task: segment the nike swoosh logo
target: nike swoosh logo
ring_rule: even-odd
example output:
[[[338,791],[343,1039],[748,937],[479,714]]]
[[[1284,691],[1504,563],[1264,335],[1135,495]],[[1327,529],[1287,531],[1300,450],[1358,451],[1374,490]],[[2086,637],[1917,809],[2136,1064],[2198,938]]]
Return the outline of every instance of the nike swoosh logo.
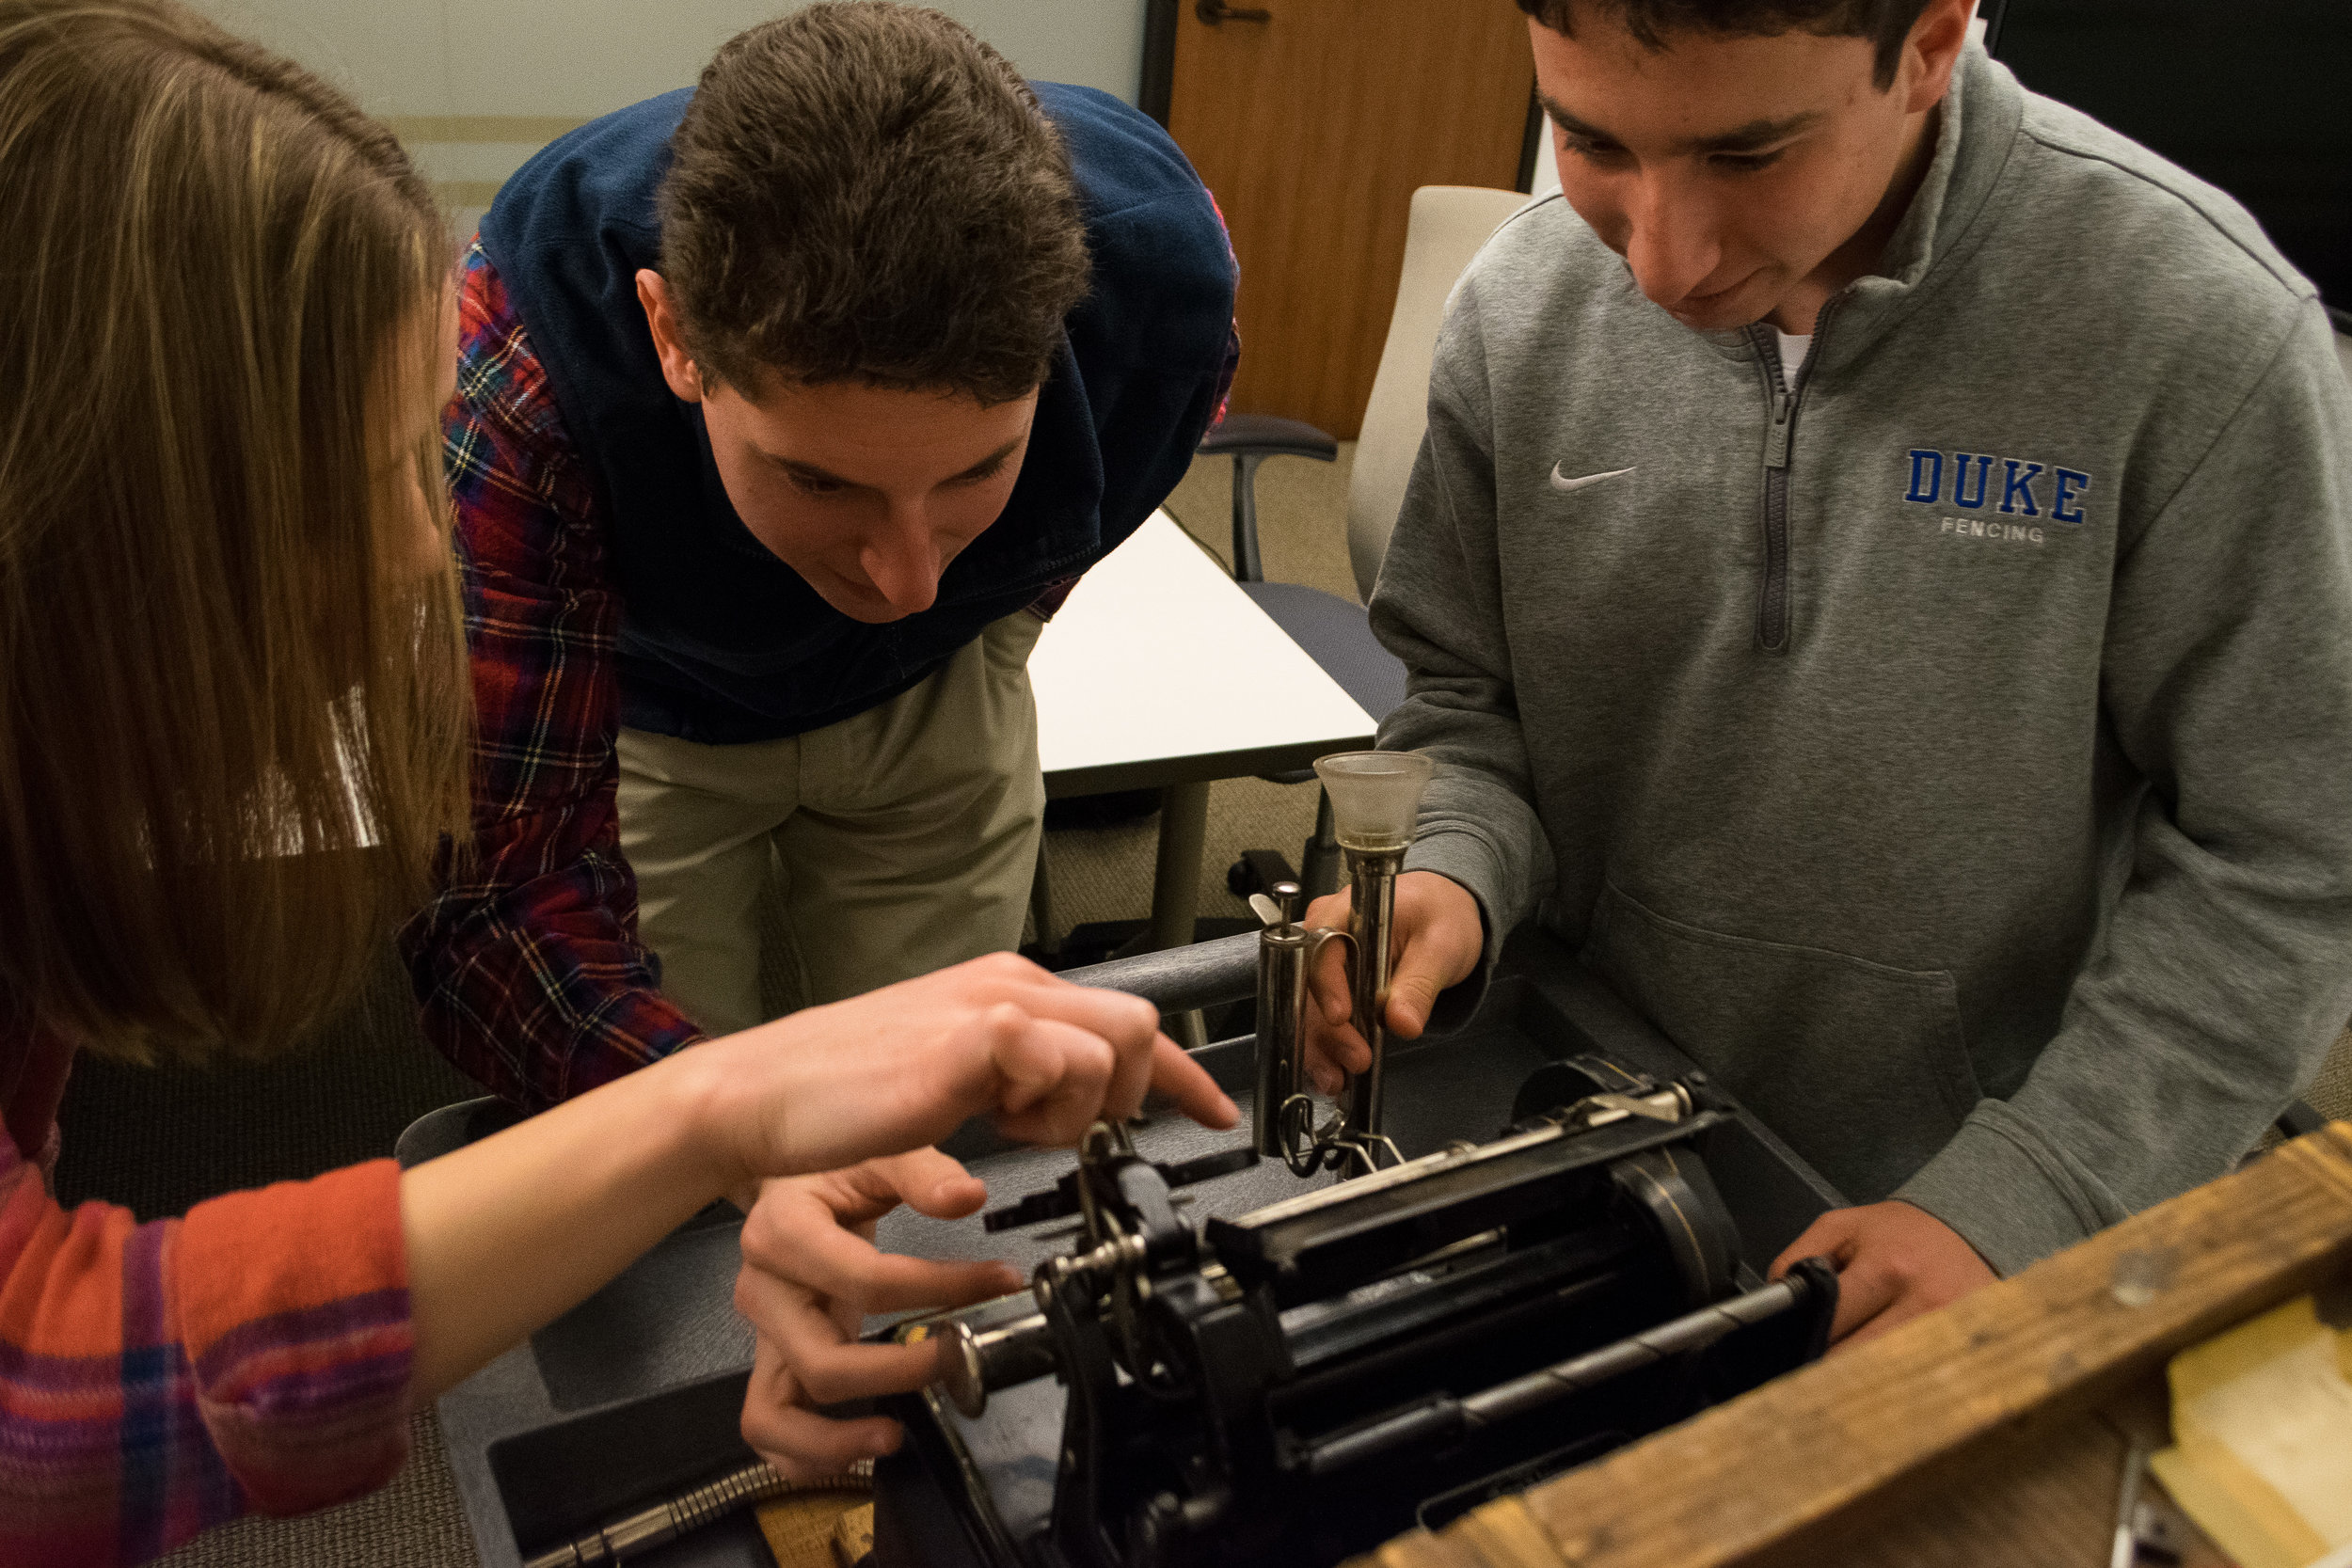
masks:
[[[1632,467],[1569,479],[1562,473],[1556,462],[1549,480],[1554,489],[1564,492],[1575,491],[1605,481],[1624,476],[1636,471]]]

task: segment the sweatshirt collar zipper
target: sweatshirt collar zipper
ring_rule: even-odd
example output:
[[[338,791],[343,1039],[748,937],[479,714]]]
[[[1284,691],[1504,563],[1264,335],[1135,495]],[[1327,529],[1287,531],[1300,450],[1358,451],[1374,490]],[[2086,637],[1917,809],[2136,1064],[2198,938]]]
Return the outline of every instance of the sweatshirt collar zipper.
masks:
[[[1776,342],[1764,325],[1751,325],[1747,331],[1769,372],[1762,528],[1765,562],[1759,594],[1756,642],[1761,651],[1785,654],[1789,641],[1789,554],[1787,493],[1788,472],[1797,405],[1811,377],[1800,374],[1799,385],[1792,389],[1785,374]],[[1808,363],[1819,364],[1827,323],[1845,294],[1841,293],[1825,302],[1817,315]]]

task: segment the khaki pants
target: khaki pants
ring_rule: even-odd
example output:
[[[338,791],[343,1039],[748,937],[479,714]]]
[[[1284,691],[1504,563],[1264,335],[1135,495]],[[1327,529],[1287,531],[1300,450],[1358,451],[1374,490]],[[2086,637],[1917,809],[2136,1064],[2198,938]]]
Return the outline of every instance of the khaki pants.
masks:
[[[786,740],[713,746],[624,728],[619,738],[619,840],[639,881],[640,933],[663,961],[663,990],[713,1037],[762,1022],[757,905],[774,858],[782,863],[788,963],[804,1004],[828,1003],[1019,943],[1035,870],[1044,799],[1027,660],[1042,625],[1024,610],[996,622],[922,684],[864,714]]]

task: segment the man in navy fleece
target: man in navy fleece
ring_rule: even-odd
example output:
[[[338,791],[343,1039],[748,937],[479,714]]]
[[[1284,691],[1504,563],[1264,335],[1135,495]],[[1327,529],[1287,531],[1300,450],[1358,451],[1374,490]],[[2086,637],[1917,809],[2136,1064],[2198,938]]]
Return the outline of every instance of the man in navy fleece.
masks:
[[[692,1040],[760,1022],[755,901],[779,854],[803,999],[824,1003],[1018,942],[1044,799],[1025,662],[1040,626],[1073,580],[1151,515],[1219,409],[1234,363],[1232,258],[1214,204],[1175,145],[1146,117],[1099,91],[1025,82],[993,51],[940,13],[860,2],[810,6],[722,47],[697,87],[611,114],[549,145],[503,187],[465,262],[461,386],[447,428],[481,718],[476,846],[406,943],[431,1035],[464,1069],[526,1105],[564,1098]]]

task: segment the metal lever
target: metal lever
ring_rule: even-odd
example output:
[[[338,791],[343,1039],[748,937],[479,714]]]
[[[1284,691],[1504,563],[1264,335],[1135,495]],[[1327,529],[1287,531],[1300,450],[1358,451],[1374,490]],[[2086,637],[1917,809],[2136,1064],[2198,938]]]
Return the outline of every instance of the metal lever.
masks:
[[[984,1230],[993,1233],[1082,1213],[1083,1171],[1073,1171],[1054,1187],[1026,1195],[1017,1202],[988,1211],[983,1215]],[[1249,1168],[1258,1163],[1259,1155],[1253,1148],[1239,1147],[1218,1150],[1181,1162],[1152,1164],[1169,1189],[1182,1188]]]
[[[1198,0],[1196,14],[1203,24],[1214,26],[1225,21],[1264,23],[1273,20],[1271,11],[1263,8],[1235,8],[1224,4],[1222,0]]]

